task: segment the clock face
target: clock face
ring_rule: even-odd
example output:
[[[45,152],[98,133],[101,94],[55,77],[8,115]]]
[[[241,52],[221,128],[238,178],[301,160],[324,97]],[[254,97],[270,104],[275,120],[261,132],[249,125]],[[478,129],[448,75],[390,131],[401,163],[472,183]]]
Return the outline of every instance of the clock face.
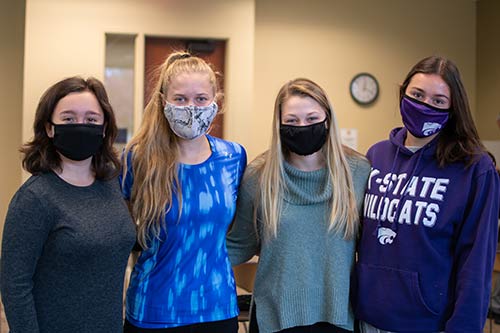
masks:
[[[379,92],[379,86],[377,81],[373,75],[366,73],[360,73],[353,78],[350,84],[350,92],[353,99],[359,104],[365,105],[373,103],[377,99]]]

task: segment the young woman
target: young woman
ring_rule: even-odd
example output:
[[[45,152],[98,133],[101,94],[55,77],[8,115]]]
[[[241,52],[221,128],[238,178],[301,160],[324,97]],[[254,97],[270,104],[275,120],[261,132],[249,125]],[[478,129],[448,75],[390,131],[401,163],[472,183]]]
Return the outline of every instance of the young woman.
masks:
[[[1,278],[1,292],[10,332],[69,332],[122,332],[122,321],[123,279],[128,258],[135,240],[135,229],[127,208],[121,196],[117,175],[119,171],[119,161],[115,155],[112,146],[117,133],[115,118],[102,83],[93,78],[72,77],[61,81],[49,88],[41,98],[36,112],[34,126],[34,138],[22,147],[24,169],[33,174],[16,193],[10,204],[6,219],[2,245]]]
[[[492,271],[497,241],[499,202],[499,178],[492,161],[481,143],[473,122],[466,93],[457,68],[451,61],[441,57],[433,56],[421,60],[410,70],[400,89],[400,109],[404,126],[391,131],[389,140],[377,143],[366,154],[373,165],[365,197],[364,215],[356,273],[357,287],[354,294],[356,315],[362,322],[362,332],[482,332],[487,313]]]
[[[213,137],[206,133],[217,112],[217,98],[219,94],[215,74],[209,65],[200,58],[181,52],[171,54],[160,68],[160,76],[144,114],[143,122],[138,133],[131,141],[125,151],[127,161],[124,171],[123,194],[130,203],[132,214],[138,225],[138,239],[142,251],[134,268],[127,294],[125,332],[219,332],[236,333],[238,328],[237,317],[238,313],[235,283],[225,244],[225,235],[234,215],[239,183],[246,164],[246,152],[240,145]]]
[[[269,150],[252,162],[248,167],[241,187],[236,219],[227,239],[230,258],[233,265],[243,263],[256,254],[260,254],[254,287],[254,297],[256,305],[256,315],[259,331],[263,333],[274,332],[345,332],[353,330],[353,317],[349,300],[350,274],[354,263],[355,241],[358,229],[359,214],[369,170],[369,163],[357,153],[341,145],[338,128],[333,110],[324,90],[311,80],[298,78],[287,83],[280,90],[275,103],[272,140]]]

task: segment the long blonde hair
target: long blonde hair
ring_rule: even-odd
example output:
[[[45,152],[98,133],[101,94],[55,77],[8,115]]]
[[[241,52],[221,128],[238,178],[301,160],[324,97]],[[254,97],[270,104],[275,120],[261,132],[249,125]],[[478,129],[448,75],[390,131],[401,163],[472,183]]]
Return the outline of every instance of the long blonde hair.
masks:
[[[163,113],[164,103],[169,86],[173,78],[182,73],[206,73],[213,88],[215,99],[219,96],[217,81],[215,73],[210,66],[203,59],[193,56],[186,52],[173,52],[159,68],[159,78],[152,92],[151,98],[145,108],[140,129],[127,145],[124,153],[126,157],[130,151],[133,151],[132,164],[134,179],[130,200],[132,214],[137,224],[138,242],[145,249],[149,248],[148,241],[159,237],[162,226],[166,227],[163,222],[166,214],[172,207],[173,197],[175,193],[178,202],[180,218],[182,203],[182,194],[178,174],[179,139],[171,129]],[[125,158],[123,170],[123,184],[127,173],[127,159]]]
[[[283,159],[290,153],[281,143],[279,132],[280,127],[282,106],[291,96],[309,97],[318,102],[326,113],[329,131],[326,142],[320,151],[324,155],[328,172],[328,181],[332,182],[333,193],[330,203],[331,208],[329,230],[336,232],[342,232],[345,239],[351,239],[356,235],[359,223],[359,218],[356,200],[353,190],[353,182],[347,156],[361,155],[342,145],[336,120],[333,110],[324,90],[310,79],[298,78],[285,84],[280,90],[275,102],[273,122],[272,140],[269,150],[257,158],[256,172],[260,173],[258,193],[255,206],[260,208],[263,225],[264,239],[270,239],[277,236],[279,218],[282,207],[282,200],[286,187],[284,180],[284,172]],[[254,221],[256,221],[257,212],[254,212]]]

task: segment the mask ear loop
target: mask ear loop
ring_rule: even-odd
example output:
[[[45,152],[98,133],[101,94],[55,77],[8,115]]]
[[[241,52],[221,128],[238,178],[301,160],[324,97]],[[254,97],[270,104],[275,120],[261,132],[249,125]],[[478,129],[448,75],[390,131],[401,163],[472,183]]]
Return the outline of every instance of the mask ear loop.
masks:
[[[54,137],[55,131],[55,125],[57,125],[53,123],[51,119],[50,118],[47,122],[50,126],[50,130],[47,125],[46,128],[46,132],[47,136],[51,139]],[[51,135],[48,134],[50,133]]]

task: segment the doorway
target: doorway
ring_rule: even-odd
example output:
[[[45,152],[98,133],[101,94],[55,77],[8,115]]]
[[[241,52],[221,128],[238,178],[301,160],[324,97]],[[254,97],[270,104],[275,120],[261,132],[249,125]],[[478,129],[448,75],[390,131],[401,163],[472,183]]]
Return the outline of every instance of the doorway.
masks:
[[[145,58],[144,93],[144,103],[146,105],[150,98],[152,90],[159,74],[157,69],[165,60],[170,54],[176,51],[182,51],[186,50],[192,54],[201,58],[211,65],[215,72],[218,73],[218,82],[222,91],[224,91],[224,75],[225,61],[226,41],[213,39],[193,39],[147,36],[145,39]],[[216,137],[223,138],[223,114],[219,113],[213,121],[209,134]],[[222,101],[218,101],[219,110],[222,110]]]

